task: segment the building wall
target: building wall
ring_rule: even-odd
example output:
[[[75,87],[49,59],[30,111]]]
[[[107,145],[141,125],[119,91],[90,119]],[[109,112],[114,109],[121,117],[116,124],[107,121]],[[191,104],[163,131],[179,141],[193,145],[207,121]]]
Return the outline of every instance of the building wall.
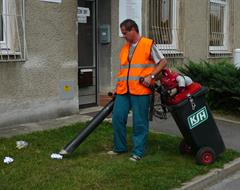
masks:
[[[182,5],[184,13],[183,18],[183,26],[182,24],[184,39],[183,44],[184,58],[186,59],[190,59],[195,61],[199,61],[201,59],[206,59],[208,54],[208,0],[195,1],[191,0],[185,0]]]
[[[78,73],[77,52],[77,26],[76,22],[77,0],[63,0],[61,4],[42,2],[39,0],[25,0],[26,30],[26,41],[28,53],[26,62],[22,62],[0,63],[0,126],[39,120],[66,115],[78,112],[78,92],[77,79]],[[208,59],[208,0],[196,1],[198,0],[178,0],[180,3],[180,26],[181,30],[180,39],[181,46],[184,53],[184,58],[172,59],[168,59],[168,63],[181,63],[189,59],[196,61]],[[119,0],[104,0],[98,2],[97,17],[97,29],[102,24],[111,24],[111,43],[107,44],[101,44],[97,41],[97,45],[99,77],[98,84],[100,93],[105,93],[113,89],[115,76],[119,68],[119,50],[126,41],[119,37]],[[240,13],[237,8],[240,7],[240,1],[236,0],[232,0],[231,9],[233,9],[233,19],[230,24],[231,29],[232,49],[240,48]],[[149,0],[142,0],[143,4],[142,9],[142,35],[148,36],[148,28]],[[74,92],[73,97],[66,100],[62,96],[62,88],[60,84],[62,81],[75,83],[73,89]]]
[[[26,122],[67,115],[78,111],[77,70],[77,29],[76,20],[77,0],[63,0],[61,4],[42,2],[38,0],[25,0],[25,13],[26,17],[25,21],[26,37],[26,41],[28,53],[26,62],[17,63],[0,63],[0,70],[1,81],[0,90],[0,126]],[[74,82],[74,86],[72,90],[74,91],[74,97],[66,100],[61,96],[61,90],[60,85],[61,81],[70,81]]]
[[[111,28],[112,33],[111,34],[112,43],[111,50],[111,79],[112,88],[114,88],[114,80],[118,70],[119,70],[119,63],[120,65],[119,58],[119,52],[122,45],[124,44],[125,40],[125,39],[119,37],[119,1],[117,0],[111,0],[111,17],[112,21]]]
[[[106,44],[102,44],[98,42],[98,58],[99,78],[99,92],[105,94],[107,93],[104,93],[112,90],[111,83],[111,46],[114,46],[113,40],[111,38],[111,42]],[[105,25],[103,24],[111,25],[111,11],[101,11],[104,10],[111,10],[111,0],[103,0],[99,3],[98,4],[98,27],[99,29],[100,25]]]
[[[233,46],[234,49],[239,48],[240,48],[240,10],[239,12],[240,5],[240,1],[238,0],[234,0],[234,3],[232,9],[234,10],[233,14],[234,16],[233,29],[234,33],[233,42],[234,45]]]

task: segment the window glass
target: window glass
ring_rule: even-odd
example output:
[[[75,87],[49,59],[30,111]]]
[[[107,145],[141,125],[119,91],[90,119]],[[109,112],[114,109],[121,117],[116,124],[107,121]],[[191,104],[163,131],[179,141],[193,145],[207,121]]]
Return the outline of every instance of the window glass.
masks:
[[[2,17],[3,13],[3,0],[0,0],[0,41],[3,41],[3,15]]]
[[[221,4],[213,2],[211,2],[210,5],[210,46],[223,46],[224,34],[224,20],[225,8],[225,4]]]
[[[12,61],[19,60],[24,60],[25,58],[25,36],[24,31],[25,31],[23,23],[24,23],[23,13],[24,7],[23,8],[24,2],[24,0],[0,0],[0,62]]]
[[[228,9],[228,5],[226,0],[210,0],[209,20],[209,42],[210,50],[217,51],[228,50],[228,40],[229,30]]]
[[[151,19],[150,20],[151,24],[151,32],[154,39],[157,44],[172,44],[173,42],[172,32],[173,26],[173,17],[172,4],[172,0],[151,0]]]
[[[150,0],[150,7],[149,14],[150,18],[149,25],[149,36],[154,40],[157,45],[157,47],[163,51],[164,55],[168,57],[176,57],[182,56],[182,51],[180,50],[179,35],[180,31],[179,24],[179,20],[180,18],[179,13],[180,1],[176,0]]]

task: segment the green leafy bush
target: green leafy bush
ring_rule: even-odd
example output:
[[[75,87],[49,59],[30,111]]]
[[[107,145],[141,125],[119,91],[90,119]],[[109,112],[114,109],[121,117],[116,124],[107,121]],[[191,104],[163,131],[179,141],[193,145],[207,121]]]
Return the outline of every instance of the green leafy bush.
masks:
[[[197,62],[189,61],[188,63],[178,67],[177,69],[182,73],[192,78],[196,82],[198,82],[204,86],[206,86],[209,88],[209,92],[207,96],[208,103],[212,109],[220,109],[226,111],[232,111],[240,113],[240,69],[238,69],[232,64],[224,60],[218,62],[214,63],[210,63],[206,61],[202,61],[198,63]]]

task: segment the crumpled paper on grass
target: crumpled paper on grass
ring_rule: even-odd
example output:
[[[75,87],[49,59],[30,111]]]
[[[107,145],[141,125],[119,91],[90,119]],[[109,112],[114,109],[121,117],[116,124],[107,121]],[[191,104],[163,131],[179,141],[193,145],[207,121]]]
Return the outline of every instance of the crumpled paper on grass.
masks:
[[[9,164],[13,162],[15,160],[13,158],[6,156],[8,157],[5,157],[3,161],[4,163]]]
[[[58,159],[59,160],[63,158],[63,156],[59,154],[55,153],[52,153],[51,156],[52,159]]]
[[[24,148],[28,146],[28,142],[22,140],[20,141],[16,141],[16,148],[20,149]]]

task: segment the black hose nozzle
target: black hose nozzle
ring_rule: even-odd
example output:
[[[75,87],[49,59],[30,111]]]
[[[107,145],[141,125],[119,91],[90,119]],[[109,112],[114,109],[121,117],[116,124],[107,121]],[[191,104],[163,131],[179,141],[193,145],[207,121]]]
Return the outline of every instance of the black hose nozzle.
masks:
[[[145,81],[144,77],[140,77],[139,79],[139,83],[148,88],[152,90],[153,92],[155,90],[155,86],[152,84],[150,84],[146,82]]]

